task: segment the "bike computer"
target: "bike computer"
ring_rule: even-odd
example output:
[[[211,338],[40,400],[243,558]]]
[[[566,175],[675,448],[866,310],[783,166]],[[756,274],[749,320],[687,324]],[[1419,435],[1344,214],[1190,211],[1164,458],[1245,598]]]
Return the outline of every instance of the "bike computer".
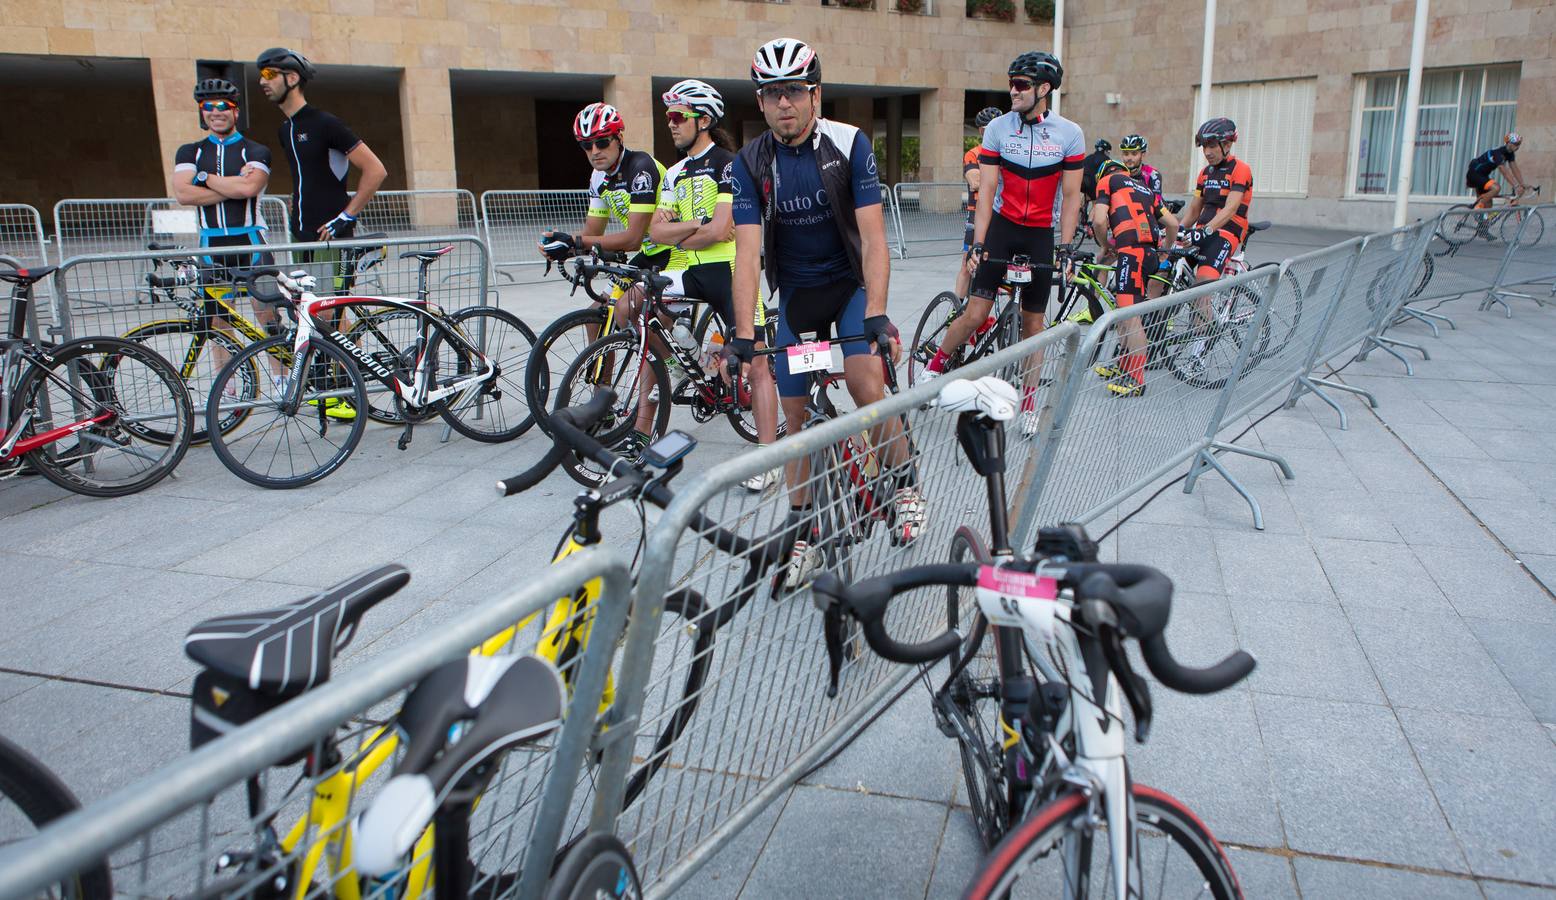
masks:
[[[680,429],[669,432],[649,446],[643,453],[642,459],[645,464],[660,469],[666,469],[686,456],[697,444],[696,439]]]

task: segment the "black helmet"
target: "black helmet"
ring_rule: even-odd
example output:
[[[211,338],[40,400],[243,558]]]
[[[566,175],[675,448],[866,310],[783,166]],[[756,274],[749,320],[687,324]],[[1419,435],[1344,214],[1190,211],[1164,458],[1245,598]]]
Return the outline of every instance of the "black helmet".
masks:
[[[1198,129],[1195,136],[1195,146],[1202,146],[1212,143],[1220,144],[1227,143],[1236,143],[1238,136],[1237,127],[1231,119],[1223,117],[1216,117],[1205,122]]]
[[[998,107],[989,107],[980,111],[975,118],[975,124],[979,129],[986,127],[989,123],[1004,114]]]
[[[240,98],[240,91],[234,84],[223,79],[213,78],[199,80],[193,91],[193,98],[198,101],[222,99],[237,103]]]
[[[1105,139],[1098,139],[1094,145],[1094,149],[1096,152],[1107,153],[1112,150],[1112,146],[1110,142]]]
[[[1121,140],[1120,147],[1121,150],[1137,150],[1143,152],[1148,149],[1147,141],[1139,134],[1131,134],[1126,136]]]
[[[302,83],[310,82],[316,73],[315,68],[304,56],[288,48],[277,47],[266,50],[259,55],[256,62],[258,69],[273,68],[299,73]]]
[[[1063,77],[1063,69],[1058,59],[1051,54],[1040,51],[1028,51],[1015,58],[1010,65],[1008,71],[1009,76],[1026,76],[1038,81],[1046,81],[1055,91],[1060,87]]]

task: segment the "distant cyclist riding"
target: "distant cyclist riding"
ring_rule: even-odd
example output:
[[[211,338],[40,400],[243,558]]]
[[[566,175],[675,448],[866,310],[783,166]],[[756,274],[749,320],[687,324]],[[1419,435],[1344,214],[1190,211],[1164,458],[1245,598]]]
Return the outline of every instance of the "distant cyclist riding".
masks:
[[[1502,191],[1494,176],[1499,173],[1507,180],[1514,191],[1513,203],[1517,203],[1518,195],[1523,193],[1528,186],[1516,162],[1516,154],[1522,143],[1521,134],[1509,131],[1504,137],[1502,145],[1490,149],[1476,156],[1470,163],[1466,173],[1466,187],[1476,194],[1475,208],[1489,208]]]

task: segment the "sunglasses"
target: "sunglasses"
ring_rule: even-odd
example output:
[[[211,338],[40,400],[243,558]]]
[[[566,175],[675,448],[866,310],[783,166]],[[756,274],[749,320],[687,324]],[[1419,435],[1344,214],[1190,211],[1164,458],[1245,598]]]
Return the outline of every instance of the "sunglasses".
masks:
[[[1009,79],[1009,88],[1021,92],[1031,91],[1034,87],[1034,82],[1030,80],[1014,78]]]
[[[670,111],[666,113],[666,118],[669,124],[678,126],[691,119],[702,118],[701,114],[693,112],[684,113],[677,111]]]
[[[764,86],[757,92],[765,101],[775,102],[783,98],[794,102],[813,91],[816,86],[799,82],[791,82],[782,84]]]
[[[222,112],[235,111],[239,108],[236,103],[224,100],[217,100],[213,101],[202,101],[199,105],[201,110],[205,112]]]
[[[584,140],[578,141],[579,147],[586,151],[591,149],[603,150],[609,147],[613,139],[610,137],[603,137],[591,140]]]

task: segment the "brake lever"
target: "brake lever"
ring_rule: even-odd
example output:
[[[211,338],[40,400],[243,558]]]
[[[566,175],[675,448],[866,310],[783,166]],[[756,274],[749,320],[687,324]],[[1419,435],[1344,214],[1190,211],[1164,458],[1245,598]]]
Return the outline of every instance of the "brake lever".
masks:
[[[1152,724],[1153,709],[1148,686],[1142,677],[1135,673],[1125,652],[1121,635],[1117,628],[1105,625],[1097,628],[1097,637],[1109,666],[1117,678],[1135,718],[1135,738],[1138,743],[1145,743]]]
[[[835,699],[839,691],[839,676],[843,657],[847,623],[840,604],[833,602],[828,604],[823,616],[824,641],[828,656],[828,674],[829,680],[827,694],[828,699]]]

